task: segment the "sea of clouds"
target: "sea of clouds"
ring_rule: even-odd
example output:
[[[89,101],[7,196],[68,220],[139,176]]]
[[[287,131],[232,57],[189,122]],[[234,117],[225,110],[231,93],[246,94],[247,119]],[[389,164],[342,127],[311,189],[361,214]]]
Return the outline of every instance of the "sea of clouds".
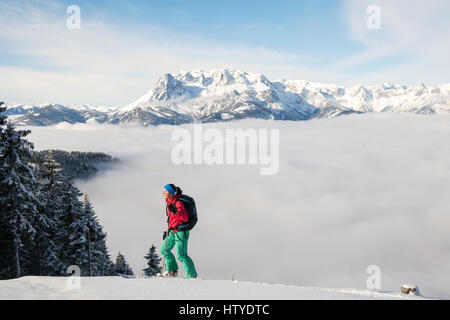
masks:
[[[232,279],[287,284],[351,288],[365,288],[368,275],[365,270],[372,264],[381,268],[381,289],[399,291],[401,284],[407,282],[419,285],[424,295],[450,298],[450,117],[403,114],[366,114],[300,122],[250,120],[205,124],[203,128],[215,128],[224,132],[228,128],[280,129],[279,174],[267,176],[260,175],[260,165],[174,165],[171,159],[171,150],[177,143],[170,140],[175,126],[141,127],[128,127],[82,124],[73,125],[63,124],[50,127],[32,127],[30,138],[37,150],[55,149],[104,152],[120,158],[123,164],[104,171],[88,181],[78,181],[77,186],[89,196],[108,235],[108,246],[113,257],[121,250],[138,275],[145,266],[144,257],[152,243],[160,247],[166,224],[162,187],[167,183],[174,183],[196,199],[200,221],[190,235],[189,254],[195,262],[200,277],[204,279]],[[190,131],[193,125],[182,125]]]

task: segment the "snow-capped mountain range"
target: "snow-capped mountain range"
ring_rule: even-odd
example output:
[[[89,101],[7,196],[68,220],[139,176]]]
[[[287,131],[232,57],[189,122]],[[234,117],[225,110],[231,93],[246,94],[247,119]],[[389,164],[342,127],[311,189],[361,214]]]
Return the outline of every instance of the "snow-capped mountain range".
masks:
[[[151,125],[168,124],[173,125],[196,121],[209,122],[249,118],[281,120],[306,120],[314,118],[328,118],[351,113],[384,112],[408,112],[424,114],[450,113],[450,84],[441,84],[428,87],[423,84],[412,86],[385,84],[373,86],[359,86],[347,87],[331,84],[312,83],[305,80],[283,80],[270,81],[263,74],[226,70],[200,71],[185,71],[175,74],[166,74],[158,80],[151,90],[136,101],[124,107],[105,107],[85,105],[69,106],[57,104],[25,105],[18,104],[8,105],[7,113],[16,124],[44,126],[61,122],[78,123],[94,122],[127,125]]]

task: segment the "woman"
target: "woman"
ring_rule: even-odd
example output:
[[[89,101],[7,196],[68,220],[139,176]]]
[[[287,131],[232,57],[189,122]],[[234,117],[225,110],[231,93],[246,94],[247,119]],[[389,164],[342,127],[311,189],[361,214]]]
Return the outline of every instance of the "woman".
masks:
[[[176,250],[177,258],[182,264],[187,278],[197,278],[197,273],[193,262],[187,253],[187,248],[189,236],[189,231],[181,231],[177,230],[177,227],[188,221],[188,214],[186,211],[182,201],[177,201],[178,197],[182,194],[182,190],[178,187],[172,184],[167,184],[163,189],[163,195],[167,205],[166,210],[166,214],[168,217],[168,233],[164,240],[163,244],[160,251],[161,255],[165,257],[166,270],[170,276],[177,277],[178,273],[178,266],[174,256],[171,251],[175,246]]]

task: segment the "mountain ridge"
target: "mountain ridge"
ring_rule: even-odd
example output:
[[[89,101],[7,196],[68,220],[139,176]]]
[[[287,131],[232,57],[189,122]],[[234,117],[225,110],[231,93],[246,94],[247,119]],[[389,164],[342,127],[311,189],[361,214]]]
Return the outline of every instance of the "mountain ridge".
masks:
[[[18,124],[45,126],[61,122],[78,123],[94,122],[124,125],[158,125],[163,124],[176,125],[196,121],[208,122],[229,121],[236,119],[252,118],[299,121],[317,118],[329,118],[354,113],[407,112],[422,114],[435,114],[439,113],[450,114],[450,84],[439,84],[428,87],[422,83],[415,86],[396,85],[388,83],[369,86],[358,85],[345,87],[334,84],[324,84],[311,82],[304,80],[279,80],[271,81],[261,74],[225,69],[220,70],[214,69],[210,71],[195,70],[163,75],[148,92],[132,103],[122,107],[103,107],[86,105],[68,106],[57,104],[27,105],[11,105],[7,110],[7,115],[14,115],[14,122]]]

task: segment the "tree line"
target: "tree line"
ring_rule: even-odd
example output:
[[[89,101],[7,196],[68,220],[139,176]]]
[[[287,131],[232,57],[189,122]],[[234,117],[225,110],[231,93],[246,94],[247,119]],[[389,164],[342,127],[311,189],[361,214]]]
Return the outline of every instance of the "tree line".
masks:
[[[65,174],[61,164],[56,160],[53,150],[35,153],[33,143],[25,138],[32,132],[28,130],[19,130],[9,122],[4,112],[6,109],[0,101],[0,279],[9,279],[29,275],[66,276],[69,265],[79,266],[82,276],[112,276],[120,274],[132,275],[133,271],[120,251],[113,263],[107,248],[106,241],[107,235],[100,223],[88,196],[82,194],[73,181],[73,176]],[[161,270],[159,265],[160,261],[153,245],[146,257],[149,266],[144,271],[146,275],[154,275]],[[112,160],[108,155],[97,153],[74,153],[75,157],[91,160],[101,158],[107,161]],[[59,158],[67,159],[67,153],[57,151]],[[73,164],[68,172],[77,172]]]
[[[103,166],[108,165],[112,165],[121,161],[120,160],[107,154],[99,152],[86,152],[55,150],[45,150],[41,151],[34,151],[32,161],[36,163],[44,162],[51,151],[53,159],[61,165],[62,171],[65,176],[74,178],[75,179],[87,179],[94,175],[98,172],[97,163]]]

